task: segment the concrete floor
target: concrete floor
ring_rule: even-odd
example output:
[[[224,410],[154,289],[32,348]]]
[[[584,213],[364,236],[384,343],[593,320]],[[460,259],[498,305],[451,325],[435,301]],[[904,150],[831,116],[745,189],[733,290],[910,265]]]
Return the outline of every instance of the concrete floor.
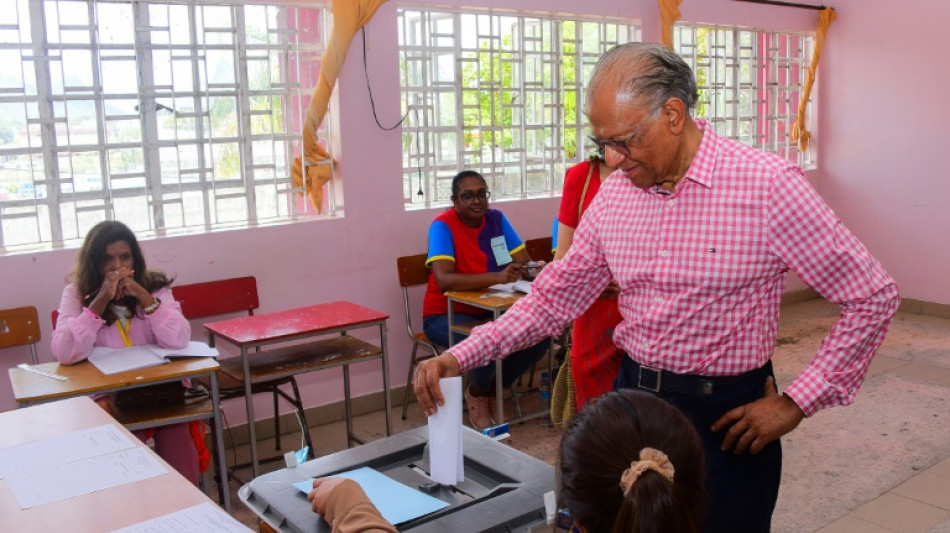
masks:
[[[820,532],[824,533],[931,532],[950,533],[950,338],[950,319],[900,312],[871,366],[869,375],[853,406],[824,410],[806,421],[783,440],[785,458],[782,485],[773,521],[774,533]],[[810,300],[783,308],[774,362],[780,390],[807,364],[838,314],[837,307],[821,300]],[[514,426],[508,444],[554,465],[559,431],[537,420]],[[340,422],[311,428],[312,437],[320,455],[344,448],[344,425]],[[354,419],[359,434],[375,438],[383,436],[383,412],[376,412]],[[411,405],[407,422],[400,419],[399,409],[394,409],[393,419],[395,432],[423,424],[425,418]],[[257,519],[233,496],[235,517],[256,530]],[[285,436],[285,448],[298,445],[300,434]],[[273,440],[261,443],[262,454],[271,452]],[[238,460],[246,460],[246,448],[236,449]],[[238,482],[231,482],[232,493],[239,487]]]

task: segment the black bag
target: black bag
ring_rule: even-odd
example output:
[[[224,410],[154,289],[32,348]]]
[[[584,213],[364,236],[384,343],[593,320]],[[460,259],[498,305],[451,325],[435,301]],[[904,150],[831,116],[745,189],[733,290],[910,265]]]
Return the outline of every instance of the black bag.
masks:
[[[155,407],[167,405],[184,404],[186,389],[180,381],[175,381],[118,391],[113,398],[116,406],[123,409],[130,408]]]

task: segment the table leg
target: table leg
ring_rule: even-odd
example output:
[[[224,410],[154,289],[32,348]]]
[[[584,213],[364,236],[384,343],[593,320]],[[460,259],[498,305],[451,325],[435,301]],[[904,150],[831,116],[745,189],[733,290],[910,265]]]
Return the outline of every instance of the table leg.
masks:
[[[347,441],[347,447],[349,448],[355,439],[352,426],[352,411],[350,399],[350,386],[349,365],[343,365],[344,391],[344,400],[345,418]]]
[[[245,397],[249,436],[249,442],[251,453],[252,473],[255,478],[259,475],[259,469],[257,445],[255,422],[252,392],[252,386],[249,365],[249,359],[246,346],[241,346],[241,352],[243,371],[243,378],[245,389]]]
[[[216,372],[212,372],[210,375],[212,406],[213,410],[213,422],[214,440],[216,444],[215,454],[218,462],[219,478],[219,500],[223,505],[226,512],[231,513],[229,484],[228,479],[228,473],[222,429],[222,419],[220,409],[220,399],[219,386]]]
[[[392,435],[392,427],[391,418],[392,402],[390,394],[389,379],[387,340],[387,328],[385,322],[380,325],[380,332],[382,356],[381,358],[383,381],[386,428],[386,432],[387,436]]]

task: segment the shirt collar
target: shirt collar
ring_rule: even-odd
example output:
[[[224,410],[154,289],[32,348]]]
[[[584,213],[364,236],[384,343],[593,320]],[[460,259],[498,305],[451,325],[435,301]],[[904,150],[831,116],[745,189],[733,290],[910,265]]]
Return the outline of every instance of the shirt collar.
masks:
[[[695,119],[695,124],[703,133],[703,137],[684,178],[695,182],[707,188],[712,188],[714,181],[714,172],[717,155],[720,147],[721,139],[707,121],[703,119]]]

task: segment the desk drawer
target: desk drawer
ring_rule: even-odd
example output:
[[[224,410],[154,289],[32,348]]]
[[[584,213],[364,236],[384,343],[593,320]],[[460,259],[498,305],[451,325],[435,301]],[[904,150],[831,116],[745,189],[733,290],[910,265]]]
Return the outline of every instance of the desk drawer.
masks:
[[[166,425],[172,423],[180,423],[200,419],[210,419],[213,415],[212,401],[210,397],[192,403],[168,405],[156,407],[142,407],[126,409],[122,409],[110,402],[113,417],[121,424],[131,430]]]
[[[334,337],[313,342],[248,353],[251,383],[270,381],[278,378],[381,358],[382,350],[377,346],[348,335]],[[235,379],[243,382],[243,369],[241,357],[218,360],[222,371]]]

